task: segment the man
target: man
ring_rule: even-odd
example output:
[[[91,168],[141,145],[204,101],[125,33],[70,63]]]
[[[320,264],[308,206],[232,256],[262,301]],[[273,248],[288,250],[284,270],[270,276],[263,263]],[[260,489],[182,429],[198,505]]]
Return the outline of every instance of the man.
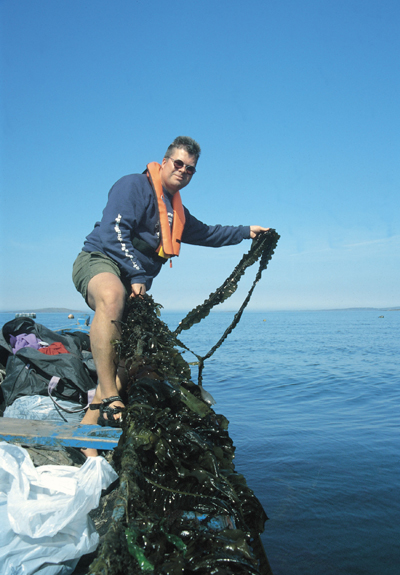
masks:
[[[145,293],[150,289],[153,279],[159,272],[163,263],[170,257],[179,255],[180,243],[217,247],[238,244],[244,239],[254,238],[259,233],[268,229],[260,226],[207,226],[192,216],[181,203],[179,191],[189,184],[195,172],[201,150],[199,145],[191,138],[180,136],[169,146],[160,166],[154,162],[148,165],[146,172],[123,177],[111,189],[101,222],[96,223],[93,231],[87,236],[83,249],[74,264],[73,278],[75,285],[95,313],[90,332],[91,348],[98,375],[98,385],[92,405],[81,422],[85,424],[97,424],[100,412],[93,408],[102,402],[101,417],[119,419],[121,410],[125,406],[118,395],[123,386],[120,378],[117,374],[117,357],[111,341],[119,338],[118,322],[121,320],[127,296],[134,297]],[[85,455],[97,455],[96,450],[86,450]]]

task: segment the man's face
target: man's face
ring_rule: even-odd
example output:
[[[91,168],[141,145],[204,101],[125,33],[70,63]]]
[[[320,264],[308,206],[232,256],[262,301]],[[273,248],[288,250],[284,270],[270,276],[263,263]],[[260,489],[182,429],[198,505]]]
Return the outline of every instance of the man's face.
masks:
[[[196,157],[188,154],[186,150],[178,148],[175,148],[171,153],[171,158],[164,158],[161,165],[161,169],[160,173],[162,185],[172,194],[174,194],[181,189],[188,185],[193,176],[188,174],[185,166],[179,169],[175,168],[173,160],[181,160],[185,165],[196,166]]]

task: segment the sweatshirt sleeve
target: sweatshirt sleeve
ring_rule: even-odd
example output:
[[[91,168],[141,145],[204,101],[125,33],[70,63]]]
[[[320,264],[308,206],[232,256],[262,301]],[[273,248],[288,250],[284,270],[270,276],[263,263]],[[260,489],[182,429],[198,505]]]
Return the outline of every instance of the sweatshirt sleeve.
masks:
[[[133,247],[131,239],[132,234],[138,226],[146,210],[146,199],[140,186],[136,185],[134,178],[126,176],[116,182],[109,192],[108,201],[103,213],[101,221],[97,223],[93,232],[97,240],[101,239],[102,251],[116,262],[126,277],[131,279],[131,283],[146,283],[146,274],[138,259],[136,251]],[[90,245],[91,236],[88,236],[86,245]]]
[[[220,247],[239,244],[244,239],[250,239],[250,226],[224,226],[220,225],[210,226],[203,223],[190,214],[189,210],[184,207],[186,221],[184,231],[182,235],[182,242],[190,244],[212,247]]]

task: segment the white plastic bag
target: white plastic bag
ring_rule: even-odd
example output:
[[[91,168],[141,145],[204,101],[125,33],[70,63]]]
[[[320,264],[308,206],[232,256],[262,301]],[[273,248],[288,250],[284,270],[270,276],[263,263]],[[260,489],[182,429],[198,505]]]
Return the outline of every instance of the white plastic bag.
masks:
[[[47,465],[35,468],[26,450],[17,446],[0,441],[0,563],[2,575],[68,575],[73,572],[80,557],[95,550],[99,539],[92,521],[88,515],[89,511],[97,507],[102,491],[119,477],[103,457],[88,458],[82,467]]]

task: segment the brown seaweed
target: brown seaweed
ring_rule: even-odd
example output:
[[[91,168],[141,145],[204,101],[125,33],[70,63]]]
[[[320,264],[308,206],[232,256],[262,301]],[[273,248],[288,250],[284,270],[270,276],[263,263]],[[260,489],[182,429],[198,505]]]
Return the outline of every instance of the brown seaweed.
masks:
[[[231,323],[226,329],[218,341],[205,355],[201,356],[194,354],[198,359],[198,384],[202,385],[202,374],[205,360],[211,357],[237,325],[252,296],[254,290],[269,262],[272,257],[278,241],[280,237],[274,229],[270,229],[259,234],[253,240],[249,252],[245,254],[229,276],[220,287],[215,290],[202,304],[197,306],[187,314],[187,315],[179,324],[173,334],[178,335],[183,330],[187,330],[207,317],[213,307],[227,300],[237,290],[238,284],[247,269],[259,260],[259,266],[254,280],[251,287],[238,311],[236,313]],[[178,344],[185,349],[189,349],[181,342],[177,340]]]
[[[123,434],[114,455],[114,462],[120,478],[112,519],[96,558],[91,565],[89,573],[99,575],[139,574],[176,575],[186,574],[209,575],[245,574],[267,575],[271,572],[260,538],[267,517],[260,503],[242,475],[235,471],[233,461],[235,449],[228,433],[228,422],[224,416],[216,414],[202,398],[201,388],[190,380],[190,367],[176,348],[175,336],[159,318],[159,308],[149,295],[129,301],[123,322],[121,339],[115,345],[130,374],[129,397],[123,424]]]

